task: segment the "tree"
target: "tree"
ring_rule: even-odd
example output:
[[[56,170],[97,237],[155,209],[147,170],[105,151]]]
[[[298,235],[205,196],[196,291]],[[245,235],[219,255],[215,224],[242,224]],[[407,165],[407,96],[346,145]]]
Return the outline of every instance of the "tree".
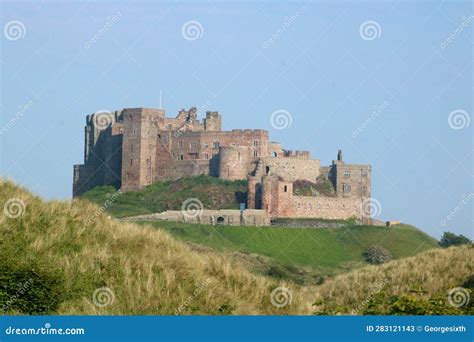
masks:
[[[364,257],[367,262],[373,264],[381,264],[390,261],[392,258],[390,252],[386,249],[380,246],[372,246],[367,248],[363,254]]]
[[[468,238],[462,235],[457,235],[451,232],[444,232],[442,237],[440,241],[439,240],[439,245],[444,248],[446,248],[450,246],[454,246],[473,243],[472,242],[469,238]]]

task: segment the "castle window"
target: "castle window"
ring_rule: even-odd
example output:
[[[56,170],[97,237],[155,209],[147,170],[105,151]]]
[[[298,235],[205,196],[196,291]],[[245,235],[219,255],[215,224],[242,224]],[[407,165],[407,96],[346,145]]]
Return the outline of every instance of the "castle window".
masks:
[[[277,157],[277,153],[276,152],[272,152],[272,157]]]
[[[184,160],[184,156],[182,153],[180,156],[180,160]]]
[[[204,144],[203,142],[204,148],[208,148],[209,146],[208,142],[204,142]]]
[[[367,177],[368,175],[367,171],[366,170],[362,170],[361,175],[363,177]]]
[[[344,176],[346,177],[350,177],[350,173],[351,175],[350,171],[346,171],[348,170],[344,171]]]
[[[241,154],[242,153],[238,152],[238,160],[241,160]]]
[[[284,192],[288,192],[288,188],[285,184],[284,188]]]
[[[219,148],[220,145],[219,142],[213,142],[213,148]]]
[[[253,154],[254,157],[257,157],[258,156],[258,152],[256,151],[254,151]]]
[[[260,141],[256,140],[254,141],[253,142],[253,146],[258,147],[259,143],[259,142]]]
[[[268,176],[270,169],[270,167],[268,166],[266,166],[266,173]]]
[[[209,159],[209,154],[206,153],[205,155],[205,159]]]
[[[146,160],[146,164],[149,165],[150,165],[150,160],[148,157]]]
[[[343,192],[346,193],[350,192],[351,190],[351,185],[347,184],[343,184]]]
[[[133,163],[133,159],[130,159],[130,164],[132,167]]]

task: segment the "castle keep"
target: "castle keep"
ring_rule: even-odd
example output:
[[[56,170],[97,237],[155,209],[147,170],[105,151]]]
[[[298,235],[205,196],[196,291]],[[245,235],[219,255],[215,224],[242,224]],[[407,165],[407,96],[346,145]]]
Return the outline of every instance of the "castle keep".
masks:
[[[310,217],[328,219],[344,219],[355,217],[361,221],[370,220],[370,213],[364,210],[364,204],[371,196],[371,165],[345,164],[340,150],[336,159],[328,166],[321,166],[319,160],[311,159],[309,151],[292,151],[283,149],[281,145],[270,141],[268,132],[264,130],[237,129],[229,131],[222,131],[222,119],[220,113],[208,111],[204,119],[198,120],[197,109],[193,107],[187,111],[182,109],[175,118],[167,118],[163,109],[133,108],[112,112],[102,111],[86,116],[84,164],[74,166],[73,195],[77,196],[98,185],[114,185],[123,191],[138,190],[157,181],[203,174],[230,180],[248,179],[247,208],[264,210],[272,217]]]

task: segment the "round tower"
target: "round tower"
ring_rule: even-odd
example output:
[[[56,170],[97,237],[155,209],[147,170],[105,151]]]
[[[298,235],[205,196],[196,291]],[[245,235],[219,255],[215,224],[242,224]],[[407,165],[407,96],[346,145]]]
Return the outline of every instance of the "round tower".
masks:
[[[248,174],[249,160],[249,154],[248,147],[242,146],[221,146],[219,150],[219,178],[224,179],[233,180],[237,180],[246,179]]]

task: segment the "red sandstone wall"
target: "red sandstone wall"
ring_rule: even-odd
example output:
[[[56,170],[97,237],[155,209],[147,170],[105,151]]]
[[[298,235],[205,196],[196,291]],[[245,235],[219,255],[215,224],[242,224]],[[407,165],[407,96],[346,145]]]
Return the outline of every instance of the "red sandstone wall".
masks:
[[[292,196],[291,200],[286,202],[284,201],[280,202],[280,206],[274,216],[281,217],[308,218],[337,219],[347,219],[354,216],[360,219],[364,216],[362,208],[363,199],[359,198],[347,198],[325,197]]]

